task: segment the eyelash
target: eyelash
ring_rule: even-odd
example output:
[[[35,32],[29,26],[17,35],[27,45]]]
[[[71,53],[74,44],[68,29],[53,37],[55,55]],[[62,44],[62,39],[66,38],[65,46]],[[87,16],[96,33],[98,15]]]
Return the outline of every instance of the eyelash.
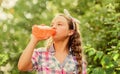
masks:
[[[63,24],[59,24],[57,25],[61,25]]]
[[[58,24],[56,25],[60,25],[62,24]]]
[[[53,25],[54,24],[51,24],[51,28]],[[63,25],[61,24],[56,24],[59,25]]]
[[[53,25],[49,25],[52,27],[53,27]]]

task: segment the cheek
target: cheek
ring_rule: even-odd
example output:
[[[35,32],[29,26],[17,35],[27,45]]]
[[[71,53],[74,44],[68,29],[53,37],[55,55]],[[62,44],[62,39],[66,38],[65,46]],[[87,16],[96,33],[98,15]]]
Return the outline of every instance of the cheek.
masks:
[[[59,29],[55,30],[57,31],[55,36],[51,37],[55,40],[57,40],[55,39],[60,40],[68,37],[68,30],[66,29]]]
[[[65,36],[68,32],[68,29],[64,28],[65,29],[60,29],[59,28],[58,33],[62,35],[65,34]]]

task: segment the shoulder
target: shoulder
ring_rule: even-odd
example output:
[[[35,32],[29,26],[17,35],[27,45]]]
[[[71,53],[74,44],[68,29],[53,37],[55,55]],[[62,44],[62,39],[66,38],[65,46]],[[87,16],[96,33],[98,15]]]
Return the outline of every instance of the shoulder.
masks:
[[[32,57],[33,56],[34,57],[38,57],[43,55],[44,53],[48,53],[47,49],[44,47],[39,47],[41,48],[34,49]]]

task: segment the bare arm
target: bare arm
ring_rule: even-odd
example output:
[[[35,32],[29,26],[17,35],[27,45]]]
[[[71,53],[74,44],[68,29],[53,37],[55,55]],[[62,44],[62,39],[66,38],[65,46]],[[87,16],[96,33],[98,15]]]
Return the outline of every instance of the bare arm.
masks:
[[[32,34],[33,34],[30,41],[25,49],[20,57],[18,64],[18,69],[22,71],[26,71],[32,69],[32,61],[31,60],[33,52],[36,46],[39,41],[48,39],[50,37],[48,36],[45,34],[45,35],[40,37],[40,36],[38,38],[36,34],[37,34],[39,35],[38,33],[39,31],[37,33],[36,32],[35,28],[32,29]],[[35,32],[33,31],[35,30]],[[45,33],[46,33],[46,32],[45,31]],[[34,35],[35,35],[35,36],[34,37]]]
[[[26,71],[32,69],[32,63],[31,58],[35,47],[38,42],[38,40],[33,36],[32,36],[30,41],[25,49],[20,57],[18,64],[18,69],[21,71]]]

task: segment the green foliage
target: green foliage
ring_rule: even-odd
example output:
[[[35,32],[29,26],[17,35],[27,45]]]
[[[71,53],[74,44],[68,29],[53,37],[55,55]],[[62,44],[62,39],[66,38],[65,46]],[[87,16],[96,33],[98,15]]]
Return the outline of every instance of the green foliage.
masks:
[[[84,52],[86,55],[86,59],[88,63],[87,70],[88,74],[120,74],[120,24],[120,1],[118,0],[28,0],[30,1],[24,0],[19,0],[17,1],[15,6],[10,8],[5,7],[4,8],[2,4],[4,0],[0,0],[0,32],[0,61],[0,66],[4,66],[5,67],[9,62],[12,69],[11,69],[7,71],[11,74],[33,74],[36,72],[20,72],[17,68],[18,58],[19,60],[20,55],[23,51],[29,41],[31,33],[31,29],[32,25],[37,24],[42,24],[50,25],[50,23],[52,19],[56,13],[62,13],[64,8],[68,9],[72,15],[80,20],[80,28],[82,35],[83,40]],[[44,41],[40,43],[39,43],[37,47],[43,46],[44,42]],[[7,73],[1,69],[1,67],[0,68],[0,74],[3,73]],[[6,17],[7,18],[3,17],[2,18],[3,12]]]
[[[7,53],[6,55],[2,54],[0,54],[0,61],[1,59],[0,65],[4,65],[5,63],[6,61],[7,63],[8,57]]]
[[[88,64],[91,64],[89,65],[88,66],[88,74],[119,74],[120,68],[120,50],[120,45],[119,47],[120,39],[120,13],[116,8],[120,7],[119,6],[119,3],[117,1],[111,0],[106,0],[102,1],[99,1],[92,4],[94,5],[90,7],[88,11],[86,11],[86,13],[83,17],[82,19],[85,20],[81,23],[87,28],[82,30],[87,31],[89,32],[83,32],[84,39],[82,39],[86,42],[85,45],[85,52],[87,55]],[[95,73],[94,71],[95,69]],[[88,34],[89,33],[91,34]],[[88,35],[90,36],[87,36]],[[100,68],[102,69],[99,69]]]

